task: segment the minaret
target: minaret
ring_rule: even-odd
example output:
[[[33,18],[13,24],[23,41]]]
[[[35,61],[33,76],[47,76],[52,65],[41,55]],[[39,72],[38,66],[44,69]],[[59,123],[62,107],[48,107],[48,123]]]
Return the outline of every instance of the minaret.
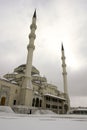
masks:
[[[68,106],[68,110],[70,106],[69,95],[68,95],[67,82],[67,74],[66,70],[65,57],[63,44],[62,42],[61,46],[62,58],[61,56],[62,62],[62,66],[63,70],[62,74],[63,76],[63,80],[64,90],[65,98],[67,98]]]
[[[35,31],[37,27],[36,24],[36,9],[35,11],[32,18],[32,23],[30,27],[31,31],[29,35],[29,43],[27,47],[28,52],[27,57],[26,69],[25,74],[24,80],[22,85],[21,98],[21,102],[20,100],[21,104],[22,105],[28,105],[26,106],[30,105],[31,107],[32,103],[33,89],[31,78],[32,63],[33,57],[33,52],[35,48],[34,43],[35,37],[36,39]]]
[[[36,39],[35,31],[37,27],[36,24],[36,9],[35,11],[32,19],[32,23],[30,27],[31,31],[31,33],[29,35],[29,45],[27,47],[28,51],[27,60],[26,66],[25,77],[25,84],[23,84],[23,87],[30,88],[28,89],[33,89],[31,81],[31,76],[32,64],[33,56],[33,52],[35,48],[34,43],[35,37]]]

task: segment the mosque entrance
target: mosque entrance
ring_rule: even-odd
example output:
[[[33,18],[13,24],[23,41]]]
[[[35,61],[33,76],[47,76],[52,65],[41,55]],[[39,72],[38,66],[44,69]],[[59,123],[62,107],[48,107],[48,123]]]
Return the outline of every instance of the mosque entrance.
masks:
[[[3,97],[1,99],[1,105],[3,105],[4,107],[5,103],[6,99],[7,98]]]

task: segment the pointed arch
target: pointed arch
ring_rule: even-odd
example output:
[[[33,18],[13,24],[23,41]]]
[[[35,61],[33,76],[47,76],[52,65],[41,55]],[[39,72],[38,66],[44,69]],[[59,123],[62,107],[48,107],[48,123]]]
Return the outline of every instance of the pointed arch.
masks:
[[[36,98],[36,102],[35,106],[38,107],[39,107],[39,98]]]
[[[1,100],[1,105],[3,105],[4,106],[6,101],[6,97],[2,97]]]
[[[35,98],[33,98],[32,102],[32,106],[35,106]]]

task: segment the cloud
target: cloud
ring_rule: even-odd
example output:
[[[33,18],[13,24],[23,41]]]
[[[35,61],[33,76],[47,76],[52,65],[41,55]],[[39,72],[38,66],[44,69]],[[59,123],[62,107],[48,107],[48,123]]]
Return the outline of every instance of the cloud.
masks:
[[[87,89],[86,85],[87,81],[86,79],[87,75],[87,69],[84,69],[84,68],[80,71],[75,71],[77,72],[70,71],[72,72],[69,71],[68,79],[69,85],[70,96],[71,95],[77,96],[75,95],[81,96],[79,95],[84,96],[86,96],[87,94]]]
[[[81,96],[83,97],[79,96],[73,96],[75,97],[70,97],[70,103],[71,107],[87,107],[87,96]]]

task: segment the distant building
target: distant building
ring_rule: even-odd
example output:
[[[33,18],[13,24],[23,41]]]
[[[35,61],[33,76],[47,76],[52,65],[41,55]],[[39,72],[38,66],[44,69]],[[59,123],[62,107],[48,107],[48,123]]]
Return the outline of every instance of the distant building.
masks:
[[[39,70],[32,66],[33,54],[34,48],[35,50],[34,41],[36,37],[35,32],[35,31],[37,27],[36,24],[36,9],[35,11],[32,19],[32,23],[30,27],[31,31],[29,37],[29,45],[27,46],[28,52],[27,59],[27,63],[20,66],[14,69],[13,73],[9,74],[5,74],[4,76],[5,77],[0,79],[0,105],[2,105],[11,106],[11,107],[16,109],[19,105],[20,106],[19,109],[22,108],[24,108],[22,113],[28,113],[29,109],[31,113],[31,110],[36,109],[48,109],[53,111],[59,114],[67,113],[67,112],[69,109],[69,104],[70,106],[69,99],[67,88],[67,76],[65,60],[64,50],[63,43],[61,48],[62,56],[63,77],[64,87],[64,92],[60,92],[55,85],[51,84],[48,84],[47,81],[46,77],[42,77],[40,74]],[[26,112],[23,111],[26,110]]]

